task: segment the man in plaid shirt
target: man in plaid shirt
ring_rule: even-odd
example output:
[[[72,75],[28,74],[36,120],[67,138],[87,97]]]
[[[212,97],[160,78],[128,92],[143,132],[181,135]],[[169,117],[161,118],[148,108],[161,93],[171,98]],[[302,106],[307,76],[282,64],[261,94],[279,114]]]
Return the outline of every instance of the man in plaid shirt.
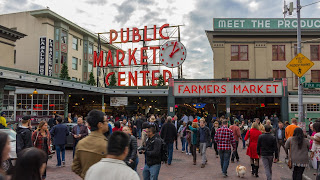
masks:
[[[222,125],[222,127],[217,130],[215,136],[214,140],[217,144],[217,148],[219,152],[220,159],[222,171],[224,177],[227,177],[227,169],[228,169],[231,152],[231,146],[231,144],[233,148],[232,149],[234,150],[236,149],[236,145],[234,137],[232,130],[227,127],[229,121],[223,120]]]

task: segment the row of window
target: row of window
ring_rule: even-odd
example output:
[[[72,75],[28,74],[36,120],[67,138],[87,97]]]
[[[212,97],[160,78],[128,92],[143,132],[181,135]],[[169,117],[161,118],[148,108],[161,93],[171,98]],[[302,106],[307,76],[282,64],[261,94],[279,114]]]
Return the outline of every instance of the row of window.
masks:
[[[74,70],[78,70],[78,61],[79,63],[80,66],[81,64],[81,59],[79,62],[78,59],[79,58],[73,57],[72,58],[72,69]],[[93,66],[92,62],[89,62],[88,65],[88,72],[91,72],[93,70]]]
[[[306,104],[306,110],[309,112],[319,112],[320,110],[320,104]],[[290,108],[291,110],[291,112],[297,112],[298,110],[298,104],[291,104]]]
[[[231,61],[248,61],[248,45],[231,45]],[[272,45],[272,60],[275,61],[285,61],[285,45]],[[310,52],[311,56],[310,59],[314,61],[320,61],[320,45],[310,45]],[[295,44],[294,49],[294,56],[298,55],[297,54],[297,47]]]

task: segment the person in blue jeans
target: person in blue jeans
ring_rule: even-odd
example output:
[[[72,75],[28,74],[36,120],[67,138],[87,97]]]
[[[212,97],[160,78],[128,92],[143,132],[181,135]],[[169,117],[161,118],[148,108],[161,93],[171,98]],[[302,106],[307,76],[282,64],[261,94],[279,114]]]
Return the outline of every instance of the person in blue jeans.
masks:
[[[173,144],[176,139],[177,141],[177,131],[175,126],[172,122],[172,117],[168,116],[167,119],[167,123],[166,123],[162,126],[160,135],[162,139],[163,139],[167,146],[168,150],[168,165],[171,165],[173,153]]]
[[[145,150],[142,150],[141,153],[144,153],[146,158],[146,162],[145,166],[143,170],[143,179],[146,180],[158,180],[158,176],[160,171],[161,165],[161,145],[162,145],[160,137],[156,134],[156,129],[154,125],[150,125],[146,130],[147,136],[148,136],[148,140],[146,142]],[[173,142],[172,144],[171,142],[172,146],[173,148]]]
[[[242,120],[241,123],[240,127],[239,125],[240,129],[241,137],[243,145],[243,148],[244,150],[246,146],[245,142],[244,138],[245,140],[245,136],[247,132],[248,128],[248,126],[246,125],[244,120]]]
[[[181,140],[182,148],[182,153],[184,153],[185,149],[187,153],[188,151],[186,148],[186,136],[185,138],[186,133],[185,135],[186,129],[186,124],[184,121],[183,123],[179,128],[178,132]]]
[[[57,160],[57,167],[65,166],[65,146],[67,139],[68,134],[69,136],[69,131],[67,126],[63,124],[60,123],[62,123],[62,119],[61,117],[57,117],[56,121],[57,123],[57,125],[53,127],[50,131],[50,133],[53,138],[53,142],[55,146],[56,150]],[[62,155],[62,160],[61,158]]]

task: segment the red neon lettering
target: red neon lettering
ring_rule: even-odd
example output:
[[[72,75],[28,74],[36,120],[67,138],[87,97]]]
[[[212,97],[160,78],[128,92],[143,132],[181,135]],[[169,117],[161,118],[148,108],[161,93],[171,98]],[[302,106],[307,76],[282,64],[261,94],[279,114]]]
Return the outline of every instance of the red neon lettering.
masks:
[[[151,47],[149,48],[153,50],[153,64],[156,64],[156,50],[161,48],[159,47]]]
[[[212,93],[212,91],[210,91],[210,87],[212,87],[212,85],[207,85],[207,93]]]
[[[93,67],[96,67],[96,64],[98,64],[98,67],[100,63],[100,67],[103,67],[103,51],[100,52],[99,58],[97,58],[97,53],[95,50],[94,53]]]
[[[165,24],[161,26],[159,32],[160,37],[163,39],[169,39],[169,37],[167,36],[163,36],[162,32],[163,28],[170,26],[168,25],[170,24]]]
[[[205,91],[203,92],[206,93],[206,85],[204,85],[202,89],[201,85],[199,85],[199,93],[201,93],[201,91]]]
[[[168,82],[168,79],[172,78],[172,73],[168,70],[163,70],[163,78],[165,83]],[[169,76],[167,79],[167,75],[165,74],[169,74]]]
[[[112,42],[116,40],[118,36],[118,34],[116,30],[112,29],[110,31],[110,39],[109,37],[110,41],[110,44],[112,44]],[[113,37],[113,34],[115,34],[115,37]]]
[[[157,86],[157,84],[158,83],[154,82],[160,79],[157,77],[156,78],[156,73],[160,73],[160,71],[158,70],[153,70],[152,73],[152,86]]]
[[[152,39],[151,38],[147,38],[147,26],[144,26],[144,41],[151,41]]]
[[[223,91],[220,92],[224,94],[225,92],[226,94],[226,85],[222,85],[221,88]]]
[[[156,31],[157,27],[156,29],[156,25],[154,25],[153,32],[154,30],[154,35],[153,40],[156,40],[156,33],[157,35]]]
[[[271,86],[272,85],[266,85],[266,92],[268,93],[272,93],[269,89]]]
[[[113,68],[114,64],[112,54],[112,52],[113,51],[109,50],[107,56],[107,58],[105,66],[106,67],[110,64]]]
[[[121,42],[123,43],[127,43],[129,40],[129,28],[127,28],[126,33],[126,38],[127,36],[126,40],[123,40],[123,36],[124,38],[123,33],[123,28],[121,28]]]
[[[245,90],[248,94],[249,92],[249,91],[246,85],[245,85],[242,91],[242,94]]]
[[[275,93],[277,93],[277,91],[278,85],[273,85],[275,90]]]
[[[125,86],[120,84],[122,83],[120,82],[125,81],[125,78],[121,78],[121,75],[126,73],[124,72],[118,72],[118,86]]]
[[[193,92],[198,93],[197,88],[197,86],[196,85],[192,85],[192,93],[195,93]]]
[[[240,84],[237,88],[236,85],[234,85],[234,93],[236,93],[236,90],[240,91],[238,92],[241,93],[241,86]]]
[[[143,86],[146,86],[146,74],[150,72],[148,71],[141,71],[139,72],[143,74]]]
[[[143,60],[148,59],[148,56],[145,56],[144,53],[145,50],[148,50],[148,47],[142,47],[140,53],[140,64],[143,65],[147,65],[148,63],[149,62]]]
[[[128,59],[129,63],[127,64],[131,65],[131,61],[133,60],[134,65],[138,65],[137,64],[135,56],[135,53],[137,49],[136,47],[131,54],[131,49],[128,50],[129,56],[129,61]]]
[[[138,42],[141,40],[141,35],[139,33],[139,29],[137,28],[133,28],[132,34],[133,32],[132,37],[133,35],[132,40],[133,43]],[[135,38],[138,37],[138,39]]]
[[[188,87],[187,85],[183,92],[184,94],[187,90],[190,94],[191,93]]]
[[[117,50],[116,53],[116,64],[118,67],[120,62],[122,66],[125,66],[123,62],[124,58],[125,58],[125,54],[124,54],[123,50]],[[123,54],[122,55],[121,59],[119,59],[119,53]]]
[[[256,92],[256,86],[254,85],[250,85],[250,93],[254,92],[255,94]]]
[[[217,90],[218,94],[219,92],[220,94],[219,87],[218,85],[214,85],[214,92],[215,94]]]
[[[135,77],[133,77],[132,72],[129,71],[129,86],[131,86],[131,82],[133,82],[133,85],[136,86],[137,86],[137,71],[133,72],[135,73]]]
[[[116,74],[114,72],[110,72],[110,74],[109,72],[105,78],[106,84],[109,86],[110,85],[108,80],[111,75]]]
[[[183,85],[179,85],[178,88],[178,93],[181,93],[181,87],[185,86]]]
[[[258,84],[258,93],[261,93],[259,92],[263,93],[264,92],[260,89],[264,86],[263,85],[259,86]]]

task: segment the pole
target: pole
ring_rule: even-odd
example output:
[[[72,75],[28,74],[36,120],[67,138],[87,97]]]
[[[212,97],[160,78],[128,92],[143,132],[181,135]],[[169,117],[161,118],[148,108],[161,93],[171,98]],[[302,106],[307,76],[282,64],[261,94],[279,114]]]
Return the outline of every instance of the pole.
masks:
[[[302,92],[303,94],[303,89],[302,84],[300,80],[301,79],[299,76],[298,81],[298,107],[299,117],[298,122],[302,122],[303,120],[303,97]],[[297,54],[301,53],[301,30],[300,13],[301,8],[300,4],[300,0],[297,0],[297,24],[298,22],[297,31]]]
[[[100,57],[101,47],[100,34],[98,34],[98,53]],[[101,70],[99,66],[97,66],[97,79],[96,86],[99,87],[99,73]],[[103,59],[102,60],[103,62]]]

